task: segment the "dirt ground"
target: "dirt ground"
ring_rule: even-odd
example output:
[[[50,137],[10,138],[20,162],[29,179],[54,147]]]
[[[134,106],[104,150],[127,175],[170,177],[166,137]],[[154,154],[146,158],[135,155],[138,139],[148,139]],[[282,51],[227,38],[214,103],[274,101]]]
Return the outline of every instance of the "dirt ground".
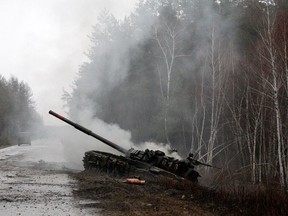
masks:
[[[74,179],[78,180],[78,187],[73,192],[75,197],[89,199],[99,201],[89,206],[100,210],[101,215],[120,215],[166,215],[164,216],[175,215],[238,215],[236,214],[231,214],[229,209],[222,207],[213,205],[213,203],[198,202],[193,195],[193,191],[199,190],[198,186],[188,181],[177,181],[172,179],[160,178],[154,180],[146,181],[144,185],[139,185],[124,183],[125,179],[114,178],[98,173],[93,173],[85,171],[77,174],[72,174]]]
[[[0,215],[12,216],[17,215],[26,216],[37,215],[65,215],[69,216],[76,215],[120,215],[153,215],[221,215],[288,215],[288,210],[287,206],[288,200],[287,194],[277,193],[273,190],[257,190],[247,193],[241,190],[233,194],[224,190],[214,190],[188,181],[163,177],[149,178],[150,175],[143,177],[145,184],[139,185],[124,183],[127,178],[110,177],[105,174],[70,168],[71,162],[63,161],[63,152],[54,150],[51,146],[51,140],[40,140],[31,146],[14,146],[0,150]],[[59,147],[61,143],[55,141],[55,145]]]
[[[126,179],[117,178],[113,178],[103,174],[87,171],[74,170],[67,168],[68,163],[63,160],[63,155],[60,150],[55,152],[51,146],[52,141],[46,140],[39,140],[39,142],[35,142],[30,146],[14,146],[0,150],[0,215],[20,215],[24,216],[37,215],[114,215],[219,215],[219,207],[215,208],[209,204],[205,205],[196,201],[193,192],[194,184],[181,183],[171,179],[155,179],[151,180],[147,179],[144,185],[135,185],[122,182]],[[55,141],[55,145],[60,145],[61,143]]]

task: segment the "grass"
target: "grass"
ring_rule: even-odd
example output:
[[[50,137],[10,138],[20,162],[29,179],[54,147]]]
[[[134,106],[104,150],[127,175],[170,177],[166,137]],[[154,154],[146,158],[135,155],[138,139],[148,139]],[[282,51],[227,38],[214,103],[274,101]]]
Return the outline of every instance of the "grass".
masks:
[[[179,183],[172,180],[162,180],[161,184],[167,189],[170,188],[175,188],[181,190],[185,192],[187,198],[193,197],[193,200],[202,205],[206,205],[207,208],[214,209],[222,215],[272,215],[270,216],[288,215],[288,196],[285,192],[271,188],[267,188],[260,190],[252,191],[244,186],[233,189],[235,190],[219,189],[215,190],[204,187],[185,181]]]
[[[92,174],[88,172],[84,172],[73,175],[78,181],[78,189],[73,192],[75,196],[98,200],[97,208],[104,209],[103,215],[166,215],[238,215],[247,215],[251,216],[255,215],[267,215],[274,216],[288,215],[288,195],[281,191],[271,187],[254,187],[252,191],[250,186],[235,187],[232,189],[222,188],[214,189],[208,188],[186,180],[179,180],[163,177],[159,177],[154,180],[147,180],[146,184],[142,186],[124,184],[121,180],[102,175],[99,173]]]

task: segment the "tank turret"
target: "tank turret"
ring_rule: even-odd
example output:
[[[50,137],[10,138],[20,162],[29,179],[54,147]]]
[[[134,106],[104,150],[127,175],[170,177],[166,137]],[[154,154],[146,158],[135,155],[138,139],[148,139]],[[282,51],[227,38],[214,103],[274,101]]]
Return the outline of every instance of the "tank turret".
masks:
[[[91,136],[122,153],[125,156],[98,151],[91,151],[85,152],[83,160],[85,170],[86,169],[90,169],[97,170],[109,173],[124,175],[138,174],[140,172],[147,172],[158,175],[162,175],[176,177],[176,178],[180,177],[185,178],[192,181],[197,182],[198,177],[200,177],[199,173],[193,168],[198,165],[202,165],[211,166],[211,165],[202,163],[194,159],[189,155],[187,159],[183,160],[179,160],[172,157],[167,156],[164,152],[157,150],[140,150],[132,148],[130,149],[126,149],[102,137],[88,129],[56,113],[50,110],[48,113],[72,126],[84,133]]]

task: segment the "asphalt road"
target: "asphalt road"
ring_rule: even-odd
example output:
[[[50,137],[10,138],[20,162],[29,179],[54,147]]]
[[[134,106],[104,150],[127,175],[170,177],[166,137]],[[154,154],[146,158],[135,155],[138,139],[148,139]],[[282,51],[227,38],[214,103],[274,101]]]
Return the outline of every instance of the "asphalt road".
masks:
[[[81,170],[75,170],[75,166],[65,159],[63,152],[63,147],[60,141],[54,140],[43,139],[34,141],[31,146],[27,145],[16,146],[0,149],[0,215],[10,216],[21,215],[27,216],[40,215],[72,215],[95,215],[95,209],[91,208],[85,208],[86,204],[96,202],[89,200],[83,200],[73,197],[72,190],[75,186],[76,182],[69,178],[69,173]]]

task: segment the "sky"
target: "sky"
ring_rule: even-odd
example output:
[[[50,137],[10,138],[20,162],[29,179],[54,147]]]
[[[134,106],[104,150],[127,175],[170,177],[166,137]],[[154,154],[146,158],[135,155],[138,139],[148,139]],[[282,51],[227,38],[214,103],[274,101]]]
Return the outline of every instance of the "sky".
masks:
[[[44,121],[45,125],[54,125],[56,121],[47,113],[50,109],[63,114],[67,111],[63,107],[63,102],[61,99],[64,90],[70,91],[74,81],[77,77],[79,66],[84,62],[88,60],[85,54],[91,44],[88,36],[92,34],[92,28],[97,22],[97,18],[101,11],[106,10],[110,11],[117,19],[122,19],[131,13],[135,7],[137,0],[24,0],[0,0],[0,26],[1,30],[0,39],[0,74],[8,79],[12,76],[16,77],[29,85],[32,91],[36,109]]]

